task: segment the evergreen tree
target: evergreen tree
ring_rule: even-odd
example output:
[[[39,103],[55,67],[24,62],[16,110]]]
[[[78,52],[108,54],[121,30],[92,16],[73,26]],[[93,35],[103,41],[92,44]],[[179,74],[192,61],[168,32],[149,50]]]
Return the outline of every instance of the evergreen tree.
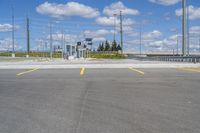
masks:
[[[104,51],[104,43],[102,41],[101,47],[101,51]]]
[[[97,49],[97,51],[101,51],[101,45],[100,43]]]
[[[115,39],[112,43],[112,51],[117,51],[117,43]]]
[[[105,46],[105,51],[110,51],[110,45],[108,41],[106,39]]]
[[[120,45],[119,44],[117,47],[117,51],[123,50],[122,49]]]

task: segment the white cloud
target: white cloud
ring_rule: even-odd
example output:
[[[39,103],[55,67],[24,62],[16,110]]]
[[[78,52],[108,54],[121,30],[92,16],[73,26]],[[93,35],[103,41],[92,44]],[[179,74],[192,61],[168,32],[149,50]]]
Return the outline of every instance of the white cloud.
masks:
[[[147,49],[151,51],[152,50],[156,50],[161,51],[163,47],[164,44],[162,38],[161,40],[162,33],[160,31],[156,30],[154,30],[154,31],[146,33],[145,32],[142,36],[142,43],[145,47]]]
[[[94,39],[93,37],[93,42],[102,42],[106,41],[106,38],[104,37],[95,37]]]
[[[0,32],[9,32],[13,30],[13,26],[10,24],[0,24]],[[20,28],[18,27],[20,26],[16,25],[14,26],[14,30],[16,30]]]
[[[145,40],[152,40],[159,39],[162,35],[162,33],[160,31],[156,30],[154,30],[154,31],[146,33],[143,33],[145,34],[141,37]]]
[[[163,5],[165,6],[174,5],[181,1],[182,0],[149,0],[150,2],[158,4]]]
[[[133,9],[126,7],[121,1],[117,1],[119,2],[113,3],[110,5],[105,7],[103,11],[104,14],[108,16],[113,16],[113,14],[119,14],[121,10],[122,12],[122,14],[125,15],[138,15],[139,13],[139,11],[135,9]]]
[[[114,26],[114,25],[116,21],[116,25],[120,25],[120,20],[118,18],[112,17],[99,17],[96,19],[96,23],[102,25],[110,26]],[[135,24],[135,21],[129,18],[123,20],[123,25],[126,26],[132,25]]]
[[[117,22],[115,23],[119,23],[117,19],[116,21],[115,18],[113,17],[98,17],[96,20],[97,24],[104,25],[114,25],[114,21],[115,21]]]
[[[155,50],[163,51],[167,51],[171,50],[170,51],[174,49],[174,51],[177,47],[177,35],[172,35],[168,37],[163,39],[153,40],[146,45],[146,46],[154,49]],[[180,42],[180,39],[179,40]]]
[[[200,7],[195,7],[191,5],[186,8],[188,9],[189,7],[189,19],[192,20],[200,19]],[[181,15],[182,17],[182,9],[177,9],[175,12],[176,15],[180,17]]]
[[[170,52],[172,53],[174,49],[176,53],[177,45],[177,35],[175,34],[165,38],[160,38],[162,37],[162,33],[160,31],[154,30],[155,31],[144,33],[142,36],[142,44],[145,48],[145,51],[148,52],[148,51],[150,52],[154,51],[157,52],[161,51],[162,52]],[[190,38],[190,50],[193,51],[198,51],[199,49],[199,40],[200,26],[194,26],[190,28],[190,33],[193,33],[197,35],[193,35]],[[126,44],[131,45],[131,46],[136,48],[135,51],[139,51],[138,50],[137,46],[140,44],[140,40],[138,39],[134,39],[134,40],[126,42]],[[178,35],[178,41],[179,53],[181,50],[182,39],[181,35]]]
[[[65,42],[70,43],[76,43],[76,41],[78,37],[77,35],[69,34],[55,33],[56,34],[52,34],[52,40],[55,41],[62,41],[63,38]],[[50,39],[50,35],[48,35],[47,37],[48,41]]]
[[[163,43],[163,41],[159,40],[157,41],[155,41],[149,42],[148,46],[151,47],[156,47],[157,48],[162,47]]]
[[[11,51],[12,49],[12,39],[10,38],[3,38],[5,39],[0,39],[0,51],[9,51],[7,50]],[[19,44],[18,46],[16,39],[15,42],[15,46],[14,44],[15,50],[18,50],[22,48]]]
[[[103,29],[99,29],[101,30],[92,31],[88,30],[84,31],[84,35],[87,37],[93,37],[91,38],[97,37],[101,37],[111,34],[112,31],[107,30]]]
[[[37,7],[36,10],[39,13],[44,15],[48,15],[52,17],[59,18],[61,18],[71,16],[79,16],[85,18],[93,18],[99,16],[99,14],[100,14],[98,10],[89,6],[82,4],[81,4],[77,2],[69,2],[65,4],[61,4],[45,2]]]
[[[93,30],[88,30],[84,31],[85,38],[86,37],[94,38],[93,39],[94,42],[105,41],[106,40],[106,36],[112,34],[113,34],[113,30],[99,29],[100,30],[95,30],[91,31]]]
[[[200,34],[200,26],[194,26],[190,28],[190,34]]]
[[[129,36],[129,37],[133,37],[138,36],[139,32],[135,30],[134,29],[132,26],[123,26],[123,34],[125,34]],[[119,34],[120,30],[121,32],[120,27],[119,25],[116,29]]]
[[[163,45],[163,41],[161,39],[162,33],[160,31],[156,30],[155,30],[151,32],[147,32],[143,34],[142,35],[142,42],[141,42],[144,47],[145,45],[145,49],[151,50],[152,49],[156,50],[155,49],[161,50],[159,49],[161,49]],[[130,41],[128,41],[125,43],[131,46],[136,48],[136,50],[138,50],[137,46],[138,47],[140,43],[139,37],[136,37],[138,38]],[[137,34],[138,36],[140,35],[138,34]]]

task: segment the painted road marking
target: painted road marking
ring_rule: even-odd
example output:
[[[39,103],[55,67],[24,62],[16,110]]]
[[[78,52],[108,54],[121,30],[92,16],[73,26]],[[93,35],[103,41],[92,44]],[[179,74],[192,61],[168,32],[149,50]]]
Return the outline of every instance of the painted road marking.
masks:
[[[198,68],[176,68],[179,70],[189,71],[196,72],[200,73],[200,69]]]
[[[80,73],[81,76],[84,75],[85,71],[85,68],[81,68]]]
[[[36,68],[34,69],[33,69],[23,72],[17,74],[17,76],[18,76],[32,72],[38,70],[40,68]]]
[[[146,74],[142,71],[138,70],[131,67],[127,67],[131,70],[137,72],[143,75]]]

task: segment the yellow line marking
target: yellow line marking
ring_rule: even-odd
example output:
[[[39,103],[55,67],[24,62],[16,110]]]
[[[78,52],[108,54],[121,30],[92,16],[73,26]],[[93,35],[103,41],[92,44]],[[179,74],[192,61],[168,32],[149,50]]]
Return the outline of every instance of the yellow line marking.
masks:
[[[19,73],[16,75],[18,76],[28,73],[38,70],[40,68],[34,68],[36,69],[31,69],[31,70]]]
[[[97,60],[97,58],[89,58],[88,60],[90,61],[95,60]]]
[[[128,67],[129,69],[139,73],[143,75],[146,74],[142,71],[138,70],[131,67]]]
[[[84,75],[85,71],[85,68],[81,68],[80,73],[81,76]]]
[[[200,74],[200,69],[198,68],[177,68],[178,70],[182,70],[195,72],[199,72]]]

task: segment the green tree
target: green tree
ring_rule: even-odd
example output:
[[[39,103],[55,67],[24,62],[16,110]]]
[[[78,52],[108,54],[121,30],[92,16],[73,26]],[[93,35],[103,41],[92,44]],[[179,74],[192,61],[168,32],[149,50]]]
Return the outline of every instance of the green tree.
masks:
[[[105,50],[104,43],[102,41],[101,47],[101,51],[104,51]]]
[[[110,51],[110,45],[108,41],[106,39],[105,46],[105,50],[103,51]]]
[[[97,51],[101,51],[101,45],[100,43],[97,49]]]
[[[112,43],[112,51],[117,51],[117,43],[115,39]]]
[[[117,51],[122,50],[121,46],[119,44],[117,47]]]

